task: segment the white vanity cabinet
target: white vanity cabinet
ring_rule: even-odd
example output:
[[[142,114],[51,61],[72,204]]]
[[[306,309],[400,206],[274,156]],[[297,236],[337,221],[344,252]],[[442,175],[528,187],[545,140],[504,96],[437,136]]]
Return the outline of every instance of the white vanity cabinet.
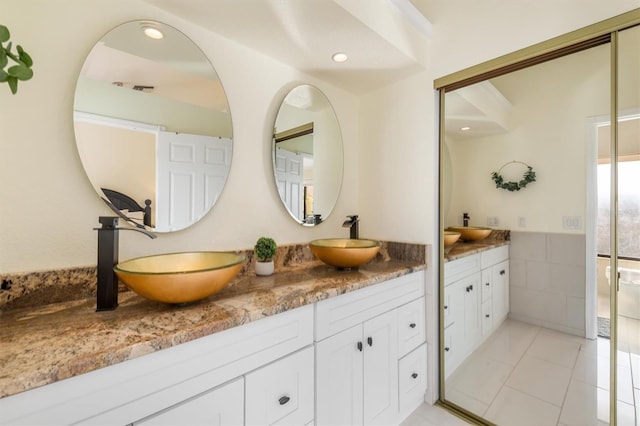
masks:
[[[228,425],[244,425],[244,378],[238,378],[229,383],[204,393],[150,417],[134,423],[149,426],[178,425],[182,424],[223,426]]]
[[[423,402],[426,389],[426,372],[424,273],[420,272],[401,277],[364,289],[320,302],[316,306],[316,423],[322,425],[397,424]]]
[[[444,296],[444,339],[445,379],[507,318],[509,310],[509,287],[508,246],[505,245],[445,263]]]
[[[426,372],[425,271],[420,271],[268,317],[42,387],[0,399],[0,424],[170,425],[175,424],[262,425],[361,424],[398,424],[423,402],[427,384]]]
[[[0,424],[196,424],[210,421],[214,424],[244,424],[255,419],[253,409],[263,408],[264,417],[254,421],[260,424],[268,424],[262,418],[277,419],[280,413],[287,424],[287,414],[298,411],[288,409],[294,406],[302,407],[301,424],[313,420],[313,304],[272,316],[111,366],[5,398],[0,399]],[[285,409],[278,411],[280,404],[267,404],[280,392],[289,396],[291,405],[283,404]],[[277,384],[277,377],[282,375],[288,377]],[[298,418],[292,413],[291,423],[297,423]],[[250,407],[252,412],[244,411]]]

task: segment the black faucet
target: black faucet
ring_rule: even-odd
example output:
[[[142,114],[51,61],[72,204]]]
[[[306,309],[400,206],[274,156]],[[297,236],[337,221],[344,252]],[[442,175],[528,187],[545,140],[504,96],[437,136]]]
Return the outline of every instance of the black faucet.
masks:
[[[118,230],[128,230],[137,231],[143,233],[151,238],[156,238],[156,235],[146,230],[141,225],[137,228],[118,228],[118,217],[112,217],[100,216],[99,221],[103,227],[94,229],[98,231],[98,254],[97,277],[97,304],[96,311],[101,311],[114,310],[118,305],[118,280],[113,268],[118,262],[119,234]]]
[[[463,225],[464,227],[468,227],[469,226],[469,222],[470,218],[468,213],[463,213]]]
[[[350,228],[350,239],[358,239],[359,237],[359,220],[358,215],[349,215],[347,220],[344,222],[342,226]]]

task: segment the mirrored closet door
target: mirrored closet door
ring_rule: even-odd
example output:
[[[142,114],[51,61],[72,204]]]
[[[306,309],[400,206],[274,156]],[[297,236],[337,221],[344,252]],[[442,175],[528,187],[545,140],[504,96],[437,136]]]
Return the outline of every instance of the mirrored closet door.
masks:
[[[441,104],[441,238],[440,293],[441,399],[444,404],[478,421],[497,424],[575,425],[596,424],[636,424],[640,395],[640,319],[640,289],[634,299],[633,281],[640,285],[640,242],[640,27],[631,27],[628,17],[620,31],[599,33],[556,51],[547,48],[543,55],[492,69],[491,63],[437,81]]]

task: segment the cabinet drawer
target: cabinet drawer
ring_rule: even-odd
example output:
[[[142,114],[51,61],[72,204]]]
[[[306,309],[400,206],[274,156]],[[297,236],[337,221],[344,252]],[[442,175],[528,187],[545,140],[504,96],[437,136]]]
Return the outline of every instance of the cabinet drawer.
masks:
[[[480,257],[479,253],[474,255],[471,255],[458,259],[444,263],[445,281],[445,286],[451,284],[461,278],[480,270]]]
[[[313,420],[314,414],[314,355],[313,346],[304,349],[246,375],[246,425],[258,425],[305,424]]]
[[[160,425],[200,424],[215,425],[244,425],[244,381],[242,377],[168,409],[158,414],[134,423],[147,426]]]
[[[426,366],[427,356],[426,344],[423,344],[412,352],[407,355],[399,361],[399,407],[402,417],[409,414],[424,402],[424,394],[427,388]]]
[[[425,341],[425,313],[424,298],[420,298],[398,308],[398,356],[402,357],[414,349]]]
[[[509,253],[509,245],[505,245],[500,247],[485,251],[480,253],[481,259],[481,268],[483,269],[508,259]]]
[[[316,303],[316,340],[319,341],[337,333],[418,298],[424,296],[424,272],[416,272],[359,290]]]

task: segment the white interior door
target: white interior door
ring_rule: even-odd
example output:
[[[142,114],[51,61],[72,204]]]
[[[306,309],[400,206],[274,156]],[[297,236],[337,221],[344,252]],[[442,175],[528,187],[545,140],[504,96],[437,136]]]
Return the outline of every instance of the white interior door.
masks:
[[[276,151],[275,170],[277,186],[281,197],[292,216],[301,221],[304,221],[303,200],[303,180],[304,176],[303,169],[303,155],[279,148]]]
[[[159,132],[157,143],[157,201],[156,230],[161,231],[177,230],[189,226],[205,214],[217,200],[223,188],[230,166],[232,144],[230,139],[217,137],[167,132]]]

